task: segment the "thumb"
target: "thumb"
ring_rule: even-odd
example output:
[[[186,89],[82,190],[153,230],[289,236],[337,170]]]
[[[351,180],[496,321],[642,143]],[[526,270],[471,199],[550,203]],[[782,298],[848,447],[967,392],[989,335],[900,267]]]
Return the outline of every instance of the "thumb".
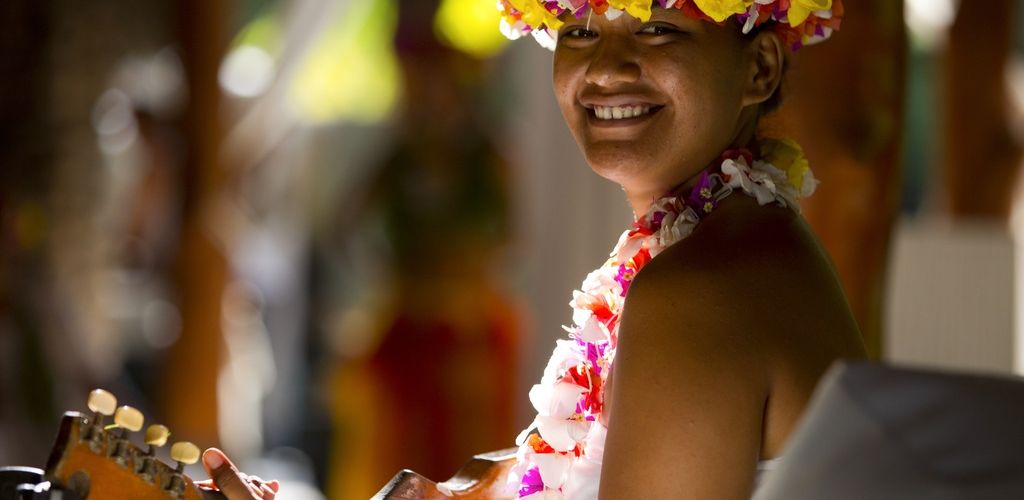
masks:
[[[210,448],[203,453],[203,462],[208,474],[218,488],[228,500],[245,500],[262,498],[257,492],[252,490],[234,465],[223,452],[215,448]]]

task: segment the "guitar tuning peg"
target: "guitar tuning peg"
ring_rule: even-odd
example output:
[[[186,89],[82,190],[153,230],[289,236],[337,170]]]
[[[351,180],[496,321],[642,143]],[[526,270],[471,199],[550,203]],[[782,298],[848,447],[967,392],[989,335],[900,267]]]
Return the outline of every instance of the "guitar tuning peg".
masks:
[[[87,405],[89,409],[93,414],[92,420],[84,433],[84,439],[89,442],[89,447],[95,452],[99,452],[103,447],[103,437],[104,433],[103,424],[104,416],[114,415],[117,404],[117,399],[114,395],[107,391],[102,389],[95,389],[88,394]]]
[[[157,474],[154,463],[156,448],[161,447],[165,445],[170,435],[170,431],[166,426],[159,424],[153,424],[148,426],[145,432],[144,441],[148,446],[147,451],[142,455],[137,463],[137,467],[136,471],[142,478],[148,482]]]
[[[114,423],[121,428],[131,432],[138,432],[143,427],[144,417],[140,411],[130,406],[125,405],[125,406],[118,407],[114,414]]]
[[[166,426],[159,424],[151,424],[146,430],[144,438],[144,442],[151,447],[151,449],[164,446],[166,443],[170,435],[170,431]]]
[[[185,487],[185,481],[183,475],[185,465],[191,465],[199,461],[201,450],[191,442],[183,441],[172,445],[170,452],[171,459],[177,462],[177,467],[164,484],[164,488],[168,491],[173,498],[182,498]]]
[[[185,465],[191,465],[199,461],[201,452],[199,448],[191,442],[184,441],[175,443],[171,448],[170,453],[171,459],[178,462],[178,472],[182,471]]]
[[[115,413],[115,409],[117,405],[117,398],[111,393],[102,389],[95,389],[89,393],[87,404],[90,410],[99,415],[109,416]]]
[[[144,420],[143,414],[138,410],[132,407],[126,405],[117,408],[114,414],[114,425],[119,428],[113,435],[114,438],[108,453],[115,461],[123,465],[129,462],[134,453],[129,442],[129,432],[137,432],[142,428]]]

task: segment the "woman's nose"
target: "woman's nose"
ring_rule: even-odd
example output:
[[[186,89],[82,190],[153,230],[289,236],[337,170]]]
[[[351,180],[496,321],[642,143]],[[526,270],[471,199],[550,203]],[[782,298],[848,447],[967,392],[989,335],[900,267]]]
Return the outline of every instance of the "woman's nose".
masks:
[[[634,54],[621,45],[625,43],[617,40],[601,40],[594,51],[585,76],[587,83],[599,86],[610,87],[618,84],[637,82],[641,75],[641,69]]]

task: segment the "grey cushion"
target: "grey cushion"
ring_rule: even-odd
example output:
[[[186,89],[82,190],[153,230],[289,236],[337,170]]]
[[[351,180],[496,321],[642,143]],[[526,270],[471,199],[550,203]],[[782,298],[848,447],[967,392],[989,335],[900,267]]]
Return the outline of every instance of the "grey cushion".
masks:
[[[832,367],[820,383],[802,421],[773,471],[767,474],[753,499],[757,500],[848,499],[982,499],[1024,499],[1024,379],[983,376],[896,368],[872,363],[838,364]]]

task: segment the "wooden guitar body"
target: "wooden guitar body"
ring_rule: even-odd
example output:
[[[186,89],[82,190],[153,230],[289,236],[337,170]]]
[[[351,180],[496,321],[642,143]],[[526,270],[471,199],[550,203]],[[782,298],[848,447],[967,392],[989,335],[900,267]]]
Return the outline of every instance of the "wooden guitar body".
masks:
[[[409,470],[401,471],[383,488],[374,496],[373,500],[413,499],[434,500],[457,498],[468,500],[514,498],[514,494],[509,494],[506,490],[506,477],[515,460],[516,447],[492,452],[476,455],[451,478],[438,484],[421,475]]]

